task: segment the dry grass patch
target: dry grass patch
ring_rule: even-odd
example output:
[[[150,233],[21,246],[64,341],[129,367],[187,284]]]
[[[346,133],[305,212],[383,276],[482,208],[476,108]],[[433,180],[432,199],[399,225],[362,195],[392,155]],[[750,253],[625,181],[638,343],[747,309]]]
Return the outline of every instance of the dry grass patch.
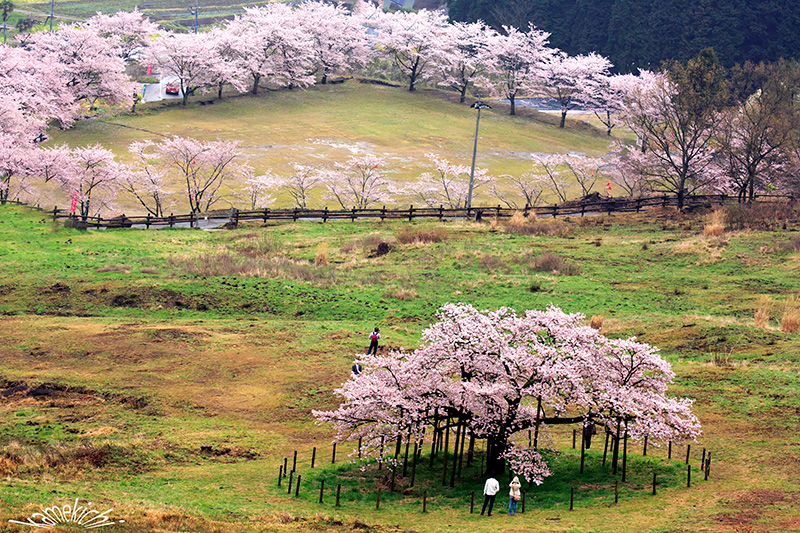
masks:
[[[600,331],[602,329],[603,325],[604,319],[603,315],[595,315],[591,317],[590,326],[591,327],[596,330]]]
[[[569,235],[572,231],[572,227],[566,222],[555,218],[543,219],[539,219],[533,212],[526,217],[518,210],[504,225],[504,230],[508,233],[524,235],[555,236],[564,236]]]
[[[719,237],[724,233],[726,220],[724,210],[719,209],[706,216],[705,224],[703,234],[706,237],[712,236],[713,237]]]
[[[417,298],[418,294],[414,289],[393,287],[386,290],[384,297],[387,298],[391,298],[402,301],[408,301],[413,300]]]
[[[797,333],[800,328],[800,300],[795,296],[791,296],[785,303],[784,309],[781,321],[781,331],[788,333]]]
[[[768,327],[770,312],[772,305],[772,299],[768,296],[762,296],[759,300],[759,305],[756,311],[754,319],[756,327],[764,329]]]
[[[423,243],[437,243],[446,240],[449,236],[447,229],[440,227],[436,227],[431,229],[411,228],[402,230],[396,233],[396,238],[398,242],[402,244]]]
[[[528,260],[527,265],[530,269],[541,272],[549,272],[557,274],[572,276],[575,275],[580,275],[581,270],[579,265],[568,261],[560,256],[548,251],[538,256],[533,257]]]
[[[328,243],[322,243],[318,245],[314,262],[316,266],[326,266],[329,264],[328,255]]]
[[[105,265],[107,266],[100,267],[95,270],[99,273],[108,272],[116,272],[131,273],[131,265]]]

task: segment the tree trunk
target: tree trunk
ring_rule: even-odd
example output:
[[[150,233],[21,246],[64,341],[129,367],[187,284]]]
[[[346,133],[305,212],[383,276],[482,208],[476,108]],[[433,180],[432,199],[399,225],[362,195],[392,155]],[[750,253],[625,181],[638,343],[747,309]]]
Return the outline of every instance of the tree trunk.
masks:
[[[327,74],[324,73],[321,78],[321,79],[320,83],[324,85],[327,84]]]
[[[460,94],[460,103],[465,103],[465,98],[467,87],[465,84],[461,89]]]
[[[566,110],[562,110],[561,115],[560,126],[558,127],[563,128],[565,127],[565,122],[567,114],[567,112]],[[609,131],[609,136],[610,134],[610,129]]]
[[[256,95],[258,94],[258,88],[260,80],[260,76],[255,76],[254,74],[253,78],[254,80],[253,85],[251,90],[251,94]]]
[[[516,115],[515,106],[515,97],[516,96],[512,95],[509,97],[510,107],[510,115],[512,116]]]
[[[504,460],[500,457],[506,450],[507,442],[499,437],[491,437],[487,440],[488,444],[487,473],[489,476],[496,477],[500,476],[504,471]]]

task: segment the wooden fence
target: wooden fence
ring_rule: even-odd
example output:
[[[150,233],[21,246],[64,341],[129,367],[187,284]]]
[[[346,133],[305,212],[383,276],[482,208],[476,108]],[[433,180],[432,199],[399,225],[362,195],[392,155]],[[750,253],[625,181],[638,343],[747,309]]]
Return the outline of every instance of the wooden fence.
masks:
[[[652,196],[637,198],[611,198],[585,202],[570,202],[558,205],[518,208],[481,206],[469,209],[440,207],[436,208],[410,206],[404,209],[387,209],[385,205],[380,208],[330,210],[326,209],[277,209],[241,210],[235,209],[211,211],[206,213],[175,214],[159,217],[122,215],[110,218],[77,216],[64,209],[54,208],[51,213],[54,220],[65,219],[67,225],[78,228],[117,228],[200,227],[214,227],[230,223],[235,226],[241,221],[296,221],[301,220],[322,221],[375,219],[386,220],[399,220],[436,219],[440,221],[457,219],[480,220],[487,218],[508,218],[518,211],[526,216],[533,212],[539,217],[575,216],[637,212],[643,209],[679,206],[675,196]],[[706,208],[736,200],[735,196],[721,195],[693,195],[684,198],[684,209]],[[795,202],[794,196],[758,196],[757,201],[768,201]],[[8,203],[20,203],[8,200]]]

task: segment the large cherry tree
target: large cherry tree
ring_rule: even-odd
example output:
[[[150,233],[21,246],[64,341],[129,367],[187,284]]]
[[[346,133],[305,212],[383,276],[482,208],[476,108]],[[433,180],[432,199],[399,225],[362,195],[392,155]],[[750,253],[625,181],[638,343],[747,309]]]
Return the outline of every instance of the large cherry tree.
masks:
[[[420,347],[410,352],[394,351],[387,355],[359,356],[365,370],[342,385],[336,392],[345,399],[337,410],[313,412],[319,421],[332,423],[338,431],[338,440],[362,439],[361,456],[385,453],[384,443],[406,435],[421,443],[425,430],[445,417],[456,421],[473,437],[488,440],[488,471],[499,474],[505,460],[512,471],[539,485],[550,472],[536,445],[528,446],[528,430],[536,431],[537,442],[543,442],[550,427],[560,424],[596,423],[618,436],[627,434],[630,438],[679,442],[700,436],[700,421],[691,413],[692,400],[670,397],[668,387],[675,377],[669,364],[659,356],[656,348],[632,339],[609,339],[583,323],[583,314],[568,314],[553,306],[544,311],[527,311],[520,315],[508,308],[485,312],[465,304],[445,304],[437,314],[438,321],[424,330]]]

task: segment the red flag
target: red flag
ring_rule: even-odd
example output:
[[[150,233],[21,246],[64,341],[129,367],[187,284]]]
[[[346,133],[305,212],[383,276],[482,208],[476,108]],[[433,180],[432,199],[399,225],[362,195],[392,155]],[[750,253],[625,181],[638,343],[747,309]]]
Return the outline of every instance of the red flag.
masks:
[[[77,194],[77,191],[73,193],[73,195],[71,203],[70,212],[71,214],[75,214],[76,210],[78,193]]]
[[[147,73],[146,75],[150,76],[152,72],[152,64],[148,64]]]

